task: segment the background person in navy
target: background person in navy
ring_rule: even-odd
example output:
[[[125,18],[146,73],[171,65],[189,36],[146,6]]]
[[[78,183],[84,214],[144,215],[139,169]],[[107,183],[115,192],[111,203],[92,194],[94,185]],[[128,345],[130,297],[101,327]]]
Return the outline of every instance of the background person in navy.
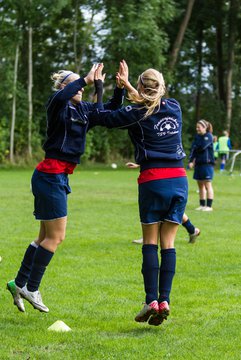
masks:
[[[40,221],[40,230],[37,239],[29,245],[26,251],[16,278],[7,284],[7,289],[11,292],[15,304],[20,311],[25,311],[22,297],[27,300],[37,309],[43,312],[50,311],[43,303],[39,290],[41,280],[59,244],[64,240],[67,220],[67,196],[71,191],[68,181],[68,174],[72,174],[74,169],[79,162],[85,148],[86,133],[92,125],[89,119],[90,113],[99,106],[103,107],[101,103],[102,99],[103,82],[105,75],[102,75],[103,64],[94,65],[86,77],[81,77],[75,73],[63,70],[53,74],[52,78],[55,92],[50,98],[46,106],[47,114],[47,139],[43,147],[45,151],[45,158],[36,168],[32,177],[32,189],[34,197],[34,214],[36,219]],[[94,83],[94,77],[97,96],[97,104],[81,101],[85,86]],[[116,88],[113,97],[103,108],[115,109],[122,104],[123,90]]]
[[[214,193],[212,185],[212,181],[214,173],[214,166],[215,162],[214,158],[213,141],[212,131],[213,131],[211,123],[210,123],[205,120],[199,120],[196,125],[196,130],[197,134],[193,142],[189,159],[189,167],[192,168],[194,167],[194,173],[193,177],[197,182],[199,190],[200,206],[196,210],[208,211],[212,211],[212,205],[214,197]]]
[[[138,179],[139,187],[139,204],[140,220],[142,225],[143,241],[142,251],[143,257],[142,271],[146,296],[144,308],[134,317],[137,322],[147,322],[151,325],[160,325],[169,314],[170,295],[176,264],[176,254],[174,243],[179,224],[181,224],[187,200],[188,190],[187,179],[182,160],[185,156],[181,142],[182,117],[180,105],[175,99],[163,99],[165,91],[165,84],[162,74],[154,69],[148,69],[141,74],[138,79],[137,90],[132,87],[128,80],[128,65],[122,60],[121,70],[117,75],[117,81],[127,89],[129,99],[134,103],[116,111],[97,111],[98,115],[94,120],[99,124],[111,128],[127,129],[135,150],[135,160],[140,166],[140,175]],[[161,248],[161,263],[159,269],[158,246],[159,240]]]

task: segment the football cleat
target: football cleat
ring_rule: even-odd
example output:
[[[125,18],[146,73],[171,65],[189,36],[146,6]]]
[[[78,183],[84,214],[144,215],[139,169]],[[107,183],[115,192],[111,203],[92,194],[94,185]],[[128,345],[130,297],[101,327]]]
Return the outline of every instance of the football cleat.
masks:
[[[194,234],[189,234],[189,243],[195,243],[196,239],[200,234],[200,229],[196,228],[195,227],[195,231]]]
[[[161,324],[165,320],[167,320],[167,316],[169,316],[170,310],[169,305],[167,301],[162,301],[164,302],[159,303],[159,309],[158,313],[152,315],[149,320],[148,323],[150,325],[157,326]]]
[[[139,312],[135,318],[135,321],[140,322],[146,322],[152,314],[157,314],[159,310],[158,304],[159,303],[155,300],[148,304],[144,304],[144,305],[143,309]]]
[[[143,244],[143,238],[138,239],[134,240],[133,239],[132,243],[141,244]]]
[[[31,292],[28,290],[26,284],[21,290],[20,292],[21,296],[25,299],[36,309],[37,309],[42,312],[48,313],[49,311],[48,307],[43,304],[42,298],[40,293],[38,290],[33,292]]]
[[[7,289],[11,294],[13,298],[14,302],[14,305],[16,305],[19,311],[24,312],[25,312],[25,309],[23,300],[20,293],[21,290],[22,289],[15,284],[15,280],[12,280],[7,283]]]

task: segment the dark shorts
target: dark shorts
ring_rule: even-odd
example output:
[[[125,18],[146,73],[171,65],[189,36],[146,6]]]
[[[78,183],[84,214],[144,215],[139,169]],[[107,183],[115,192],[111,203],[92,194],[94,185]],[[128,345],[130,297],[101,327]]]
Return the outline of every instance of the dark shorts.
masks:
[[[67,196],[71,191],[68,182],[68,175],[64,173],[58,174],[50,174],[39,171],[35,169],[32,178],[32,190],[34,197],[34,213],[36,220],[52,220],[60,218],[67,216]]]
[[[213,178],[214,173],[214,169],[213,165],[209,165],[203,164],[205,165],[196,165],[194,171],[193,179],[203,181],[211,181]]]
[[[168,221],[173,222],[178,224],[182,224],[182,219],[185,209],[187,201],[188,193],[188,183],[186,177],[178,177],[180,178],[175,178],[156,180],[151,181],[139,184],[139,207],[140,219],[141,223],[146,224],[150,224],[160,222]]]

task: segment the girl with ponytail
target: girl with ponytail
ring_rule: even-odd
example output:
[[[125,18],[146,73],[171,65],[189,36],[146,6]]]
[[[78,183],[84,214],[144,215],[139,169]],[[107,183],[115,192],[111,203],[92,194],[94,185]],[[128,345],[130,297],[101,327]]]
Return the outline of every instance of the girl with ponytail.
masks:
[[[175,273],[176,257],[174,242],[179,225],[181,224],[187,200],[188,188],[186,175],[183,165],[184,154],[181,137],[182,127],[182,116],[180,104],[174,99],[164,99],[165,89],[165,84],[162,73],[151,68],[144,71],[138,78],[137,89],[132,86],[128,79],[128,67],[124,59],[120,64],[120,71],[116,74],[117,82],[127,90],[129,99],[133,104],[112,112],[98,110],[94,117],[95,123],[110,128],[126,129],[135,148],[135,162],[140,165],[140,174],[138,180],[139,188],[139,210],[143,239],[142,253],[143,261],[142,266],[145,294],[145,304],[143,308],[135,317],[136,322],[146,322],[150,325],[158,326],[166,319],[170,311],[169,303],[173,277]],[[160,265],[159,267],[158,242],[160,246]]]
[[[208,211],[213,211],[212,205],[214,196],[214,193],[212,185],[212,181],[214,173],[214,165],[215,163],[213,145],[213,135],[212,137],[213,128],[211,123],[207,121],[202,119],[197,122],[196,126],[196,130],[197,134],[193,142],[189,159],[189,167],[194,169],[194,175],[193,177],[197,182],[199,190],[199,207],[195,210]]]
[[[107,104],[102,104],[102,93],[105,74],[102,74],[103,64],[94,64],[86,76],[82,77],[72,71],[60,70],[52,75],[54,93],[50,97],[46,105],[47,121],[47,135],[43,148],[45,152],[45,158],[37,165],[32,177],[32,190],[34,197],[34,218],[39,221],[40,226],[38,236],[27,248],[16,277],[7,283],[7,288],[10,292],[19,311],[24,312],[25,308],[23,299],[27,300],[34,308],[46,313],[50,311],[48,307],[43,303],[39,289],[45,271],[57,249],[64,239],[67,221],[67,198],[71,190],[69,183],[68,175],[73,173],[76,165],[80,163],[80,157],[84,152],[87,132],[93,125],[90,120],[90,113],[97,108],[115,109],[122,105],[123,89],[116,87],[114,96]],[[96,103],[87,102],[82,99],[85,87],[94,83],[97,99]]]

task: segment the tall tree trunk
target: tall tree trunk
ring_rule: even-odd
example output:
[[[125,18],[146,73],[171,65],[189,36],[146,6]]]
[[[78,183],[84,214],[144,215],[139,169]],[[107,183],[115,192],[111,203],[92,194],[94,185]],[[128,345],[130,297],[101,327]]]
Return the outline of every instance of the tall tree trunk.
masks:
[[[77,29],[78,17],[79,5],[79,1],[77,0],[75,4],[74,19],[74,24],[73,41],[74,52],[75,64],[75,69],[77,70],[78,55],[77,52]]]
[[[228,63],[227,67],[226,94],[226,102],[227,106],[226,119],[226,127],[229,132],[231,128],[232,108],[232,77],[233,73],[234,55],[234,51],[236,35],[237,23],[237,15],[239,11],[239,0],[230,0],[229,21],[229,27],[228,50]]]
[[[181,24],[175,41],[172,49],[169,64],[169,66],[168,66],[170,70],[173,70],[177,61],[178,55],[180,51],[181,46],[183,41],[184,35],[188,25],[192,12],[193,6],[195,2],[195,0],[188,0],[187,6],[186,10],[185,15]]]
[[[29,107],[28,126],[28,155],[31,159],[32,157],[32,123],[33,111],[32,96],[33,78],[33,74],[32,55],[32,27],[30,23],[28,34],[29,36],[29,44],[28,69],[28,101]]]
[[[12,112],[11,128],[10,133],[10,162],[13,163],[14,163],[14,135],[15,129],[16,109],[16,96],[17,90],[16,92],[17,83],[18,71],[19,51],[19,43],[17,43],[16,48],[15,56],[14,73],[13,92]]]
[[[200,121],[200,117],[201,111],[200,112],[201,106],[201,98],[202,78],[202,65],[203,55],[202,51],[203,35],[203,23],[198,23],[198,30],[199,28],[198,35],[198,42],[197,49],[198,65],[197,84],[196,104],[196,115],[195,113],[196,123],[199,119]]]
[[[215,2],[217,15],[216,18],[216,40],[217,62],[217,72],[218,92],[218,96],[219,100],[223,102],[225,104],[226,100],[225,95],[225,89],[224,82],[225,76],[224,76],[223,55],[223,21],[222,23],[223,17],[222,7],[223,5],[223,0],[216,0]]]
[[[80,72],[81,67],[82,63],[86,50],[87,41],[84,41],[84,39],[81,39],[81,43],[79,43],[80,46],[78,47],[78,19],[79,7],[80,9],[80,4],[79,0],[76,0],[75,6],[74,25],[73,43],[75,58],[75,72],[79,74]],[[94,17],[97,14],[96,9],[92,8],[91,11],[91,15],[87,25],[86,26],[85,36],[87,39],[91,36]]]

